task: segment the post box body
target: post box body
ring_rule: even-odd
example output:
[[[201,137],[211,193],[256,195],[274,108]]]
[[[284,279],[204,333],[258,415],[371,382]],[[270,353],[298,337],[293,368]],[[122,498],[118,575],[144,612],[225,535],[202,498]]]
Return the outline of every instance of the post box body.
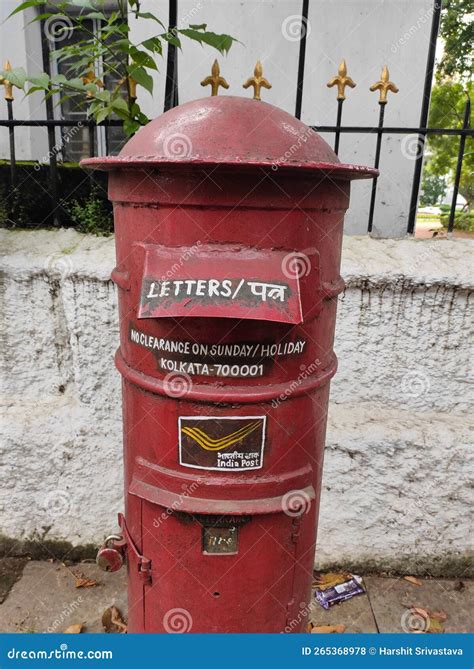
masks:
[[[326,142],[293,117],[263,102],[223,96],[196,101],[174,109],[142,129],[116,158],[88,160],[85,164],[110,170],[109,195],[114,204],[117,264],[112,276],[119,289],[120,347],[115,360],[123,379],[125,514],[121,521],[129,573],[129,632],[299,632],[307,628],[326,427],[329,382],[337,367],[333,347],[337,299],[344,286],[339,273],[344,212],[349,204],[350,179],[374,176],[373,170],[340,165]]]

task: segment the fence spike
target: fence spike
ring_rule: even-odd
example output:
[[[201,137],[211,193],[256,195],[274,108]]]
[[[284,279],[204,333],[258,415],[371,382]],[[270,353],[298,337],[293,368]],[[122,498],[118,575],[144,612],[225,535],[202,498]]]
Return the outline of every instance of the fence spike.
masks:
[[[14,85],[19,88],[16,84],[13,84],[9,81],[7,77],[0,76],[0,85],[4,85],[5,92],[4,99],[8,101],[14,101],[13,92],[13,87]],[[12,71],[12,67],[10,62],[11,61],[7,60],[4,65],[4,71],[7,72]]]
[[[254,92],[253,99],[257,100],[261,100],[260,92],[262,87],[271,90],[272,86],[267,79],[263,77],[263,68],[260,60],[258,60],[255,66],[254,71],[254,76],[250,78],[242,85],[245,90],[251,86],[254,88]]]
[[[338,74],[330,79],[327,83],[327,87],[330,88],[337,85],[337,100],[345,100],[345,89],[348,85],[351,89],[352,88],[356,87],[356,84],[351,77],[347,76],[347,67],[345,59],[343,59],[340,64],[338,70]]]
[[[90,84],[94,84],[99,88],[104,88],[104,82],[97,77],[91,64],[91,66],[87,73],[82,78],[82,80],[85,85]],[[93,91],[88,91],[86,95],[87,98],[90,99],[94,97]]]
[[[220,67],[218,62],[216,58],[213,64],[211,70],[211,75],[206,77],[202,82],[201,80],[201,86],[206,86],[211,85],[211,96],[217,96],[218,94],[219,87],[223,87],[224,89],[228,89],[229,85],[225,79],[220,75]]]
[[[394,93],[398,93],[399,89],[394,83],[390,81],[389,76],[389,71],[387,65],[384,65],[381,74],[381,78],[375,83],[370,87],[370,91],[374,91],[379,90],[380,94],[379,99],[379,104],[383,105],[387,103],[387,95],[389,91]]]

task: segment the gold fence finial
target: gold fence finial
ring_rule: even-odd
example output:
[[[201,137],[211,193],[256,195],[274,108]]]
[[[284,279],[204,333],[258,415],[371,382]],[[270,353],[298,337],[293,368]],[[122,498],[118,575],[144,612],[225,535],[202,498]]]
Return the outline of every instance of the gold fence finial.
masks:
[[[337,85],[337,100],[345,100],[345,89],[347,85],[351,88],[355,88],[356,84],[351,77],[347,76],[347,67],[345,59],[343,59],[340,64],[338,70],[338,75],[331,78],[329,82],[327,82],[327,87],[330,88]]]
[[[4,77],[0,76],[0,85],[3,85],[5,90],[4,99],[8,101],[13,101],[14,97],[13,96],[13,85],[8,79],[8,77]],[[11,61],[7,60],[4,65],[4,71],[8,72],[13,70],[10,62]]]
[[[386,104],[388,100],[387,99],[387,95],[389,91],[396,93],[400,90],[398,88],[394,83],[390,81],[389,76],[389,71],[387,65],[384,65],[381,74],[381,78],[375,83],[370,87],[370,91],[374,91],[379,90],[380,94],[379,99],[379,104]]]
[[[130,99],[134,102],[136,101],[137,97],[137,83],[134,78],[130,75],[129,75],[127,79],[128,79],[128,91]]]
[[[99,79],[96,75],[92,64],[90,64],[90,68],[86,74],[82,78],[82,80],[85,85],[90,84],[94,84],[99,88],[104,88],[104,84],[102,80]],[[94,92],[88,91],[86,95],[87,98],[90,99],[94,97]]]
[[[258,60],[255,66],[254,71],[254,76],[250,78],[242,85],[245,90],[251,86],[254,88],[254,92],[253,99],[257,100],[261,100],[260,92],[262,87],[271,90],[272,86],[267,79],[263,77],[263,69],[260,60]]]
[[[217,96],[218,94],[219,87],[223,87],[224,89],[228,89],[229,85],[225,79],[220,75],[220,67],[218,62],[216,58],[213,64],[211,70],[211,75],[206,77],[202,82],[201,80],[201,86],[211,86],[211,96]]]

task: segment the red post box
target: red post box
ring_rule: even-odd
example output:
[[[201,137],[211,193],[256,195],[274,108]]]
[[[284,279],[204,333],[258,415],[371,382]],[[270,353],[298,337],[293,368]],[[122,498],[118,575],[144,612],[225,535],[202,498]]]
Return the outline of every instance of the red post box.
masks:
[[[118,287],[121,341],[115,362],[123,378],[123,402],[126,511],[120,518],[122,536],[109,539],[99,560],[113,571],[122,564],[113,551],[126,552],[129,574],[129,632],[295,632],[305,630],[309,608],[330,381],[337,368],[333,347],[337,297],[344,285],[339,273],[344,213],[348,206],[351,179],[375,177],[376,170],[343,164],[320,136],[290,115],[266,103],[235,97],[213,97],[181,105],[150,123],[129,141],[119,156],[84,160],[85,167],[109,170],[109,195],[114,204],[117,264],[111,276]]]

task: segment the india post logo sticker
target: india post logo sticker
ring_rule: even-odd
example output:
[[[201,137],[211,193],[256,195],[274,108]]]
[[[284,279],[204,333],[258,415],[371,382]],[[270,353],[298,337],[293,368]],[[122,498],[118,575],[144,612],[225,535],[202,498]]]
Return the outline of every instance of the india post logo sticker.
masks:
[[[179,445],[179,461],[182,466],[210,470],[230,472],[235,471],[239,472],[260,469],[263,465],[263,454],[264,450],[266,417],[260,416],[216,417],[208,416],[186,416],[178,418]]]

